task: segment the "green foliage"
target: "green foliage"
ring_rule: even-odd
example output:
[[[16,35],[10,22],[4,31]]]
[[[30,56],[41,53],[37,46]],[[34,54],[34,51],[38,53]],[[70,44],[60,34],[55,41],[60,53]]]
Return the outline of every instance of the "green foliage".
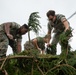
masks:
[[[63,47],[64,46],[67,47],[65,45],[69,44],[66,42],[68,41],[71,36],[72,38],[72,30],[66,30],[68,31],[64,32],[61,34],[59,39]]]
[[[54,55],[48,54],[44,55],[40,55],[38,50],[26,50],[22,52],[17,55],[9,56],[6,61],[4,60],[6,59],[0,60],[0,64],[1,66],[3,65],[2,69],[0,71],[0,75],[7,75],[6,73],[8,73],[8,75],[72,75],[76,75],[76,59],[75,61],[76,57],[76,51],[69,51],[67,55],[66,53],[68,44],[67,42],[68,40],[67,35],[68,37],[70,33],[71,34],[72,31],[68,31],[60,35],[60,39],[62,47],[62,53],[59,55]],[[4,64],[3,61],[5,61],[5,62]]]
[[[30,14],[32,15],[29,16],[28,24],[30,29],[33,30],[37,35],[40,28],[41,28],[38,18],[40,18],[40,15],[39,17],[38,12],[34,12]]]
[[[69,40],[72,36],[72,28],[71,30],[67,30],[67,31],[62,33],[60,36],[59,41],[60,39],[61,48],[62,52],[61,53],[61,59],[66,59],[68,52],[70,52],[71,46],[69,44]]]
[[[4,72],[5,69],[8,74],[9,75],[76,75],[76,60],[75,62],[76,56],[76,51],[71,52],[68,54],[68,58],[66,58],[66,63],[65,60],[59,58],[62,56],[58,55],[49,55],[51,54],[42,55],[38,54],[38,51],[36,50],[30,50],[28,51],[24,51],[21,53],[17,55],[13,56],[9,56],[6,61],[4,65],[3,66],[2,70],[0,70],[0,75],[6,75]],[[1,60],[0,61],[2,64]]]

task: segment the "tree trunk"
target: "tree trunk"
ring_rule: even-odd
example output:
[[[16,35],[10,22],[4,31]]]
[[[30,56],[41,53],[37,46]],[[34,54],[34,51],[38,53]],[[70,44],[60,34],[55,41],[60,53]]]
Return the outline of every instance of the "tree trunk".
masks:
[[[29,45],[30,47],[30,30],[28,33]]]

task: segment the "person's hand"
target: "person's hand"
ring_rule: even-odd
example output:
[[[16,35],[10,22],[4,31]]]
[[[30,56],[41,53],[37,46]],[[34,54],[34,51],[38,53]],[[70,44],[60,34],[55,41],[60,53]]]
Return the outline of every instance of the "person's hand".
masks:
[[[13,36],[11,34],[7,34],[7,35],[9,39],[13,39]]]
[[[38,48],[39,51],[41,51],[41,48]]]
[[[37,49],[41,52],[39,53],[42,54],[42,52],[41,48],[39,48]]]
[[[47,47],[51,46],[51,44],[49,43],[47,43]]]

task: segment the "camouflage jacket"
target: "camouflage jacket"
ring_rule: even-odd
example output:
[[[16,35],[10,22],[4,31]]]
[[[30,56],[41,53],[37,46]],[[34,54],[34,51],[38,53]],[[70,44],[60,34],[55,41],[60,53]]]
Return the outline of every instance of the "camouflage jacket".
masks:
[[[45,48],[45,43],[43,39],[43,37],[37,37],[36,40],[37,38],[37,43],[40,49],[41,48],[43,51]]]
[[[60,33],[64,31],[65,28],[62,22],[61,21],[64,17],[65,19],[65,16],[60,14],[58,14],[57,13],[55,22],[49,21],[48,24],[48,30],[50,30],[51,31],[54,27],[54,32],[56,33]]]
[[[22,37],[20,34],[17,34],[17,31],[20,27],[20,25],[15,22],[8,22],[11,23],[10,30],[10,34],[13,35],[14,40],[15,39],[17,39],[17,41],[21,41]],[[6,34],[5,32],[4,25],[7,23],[4,23],[0,25],[0,32],[2,32]]]

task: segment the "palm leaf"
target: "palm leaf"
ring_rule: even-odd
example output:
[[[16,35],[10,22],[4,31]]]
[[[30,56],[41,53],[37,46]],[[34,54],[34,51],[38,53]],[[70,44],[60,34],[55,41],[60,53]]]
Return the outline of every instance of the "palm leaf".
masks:
[[[29,16],[28,22],[29,28],[35,32],[37,35],[39,33],[40,27],[41,29],[40,23],[38,18],[40,18],[40,15],[39,17],[38,12],[34,12],[30,14],[32,15]]]

